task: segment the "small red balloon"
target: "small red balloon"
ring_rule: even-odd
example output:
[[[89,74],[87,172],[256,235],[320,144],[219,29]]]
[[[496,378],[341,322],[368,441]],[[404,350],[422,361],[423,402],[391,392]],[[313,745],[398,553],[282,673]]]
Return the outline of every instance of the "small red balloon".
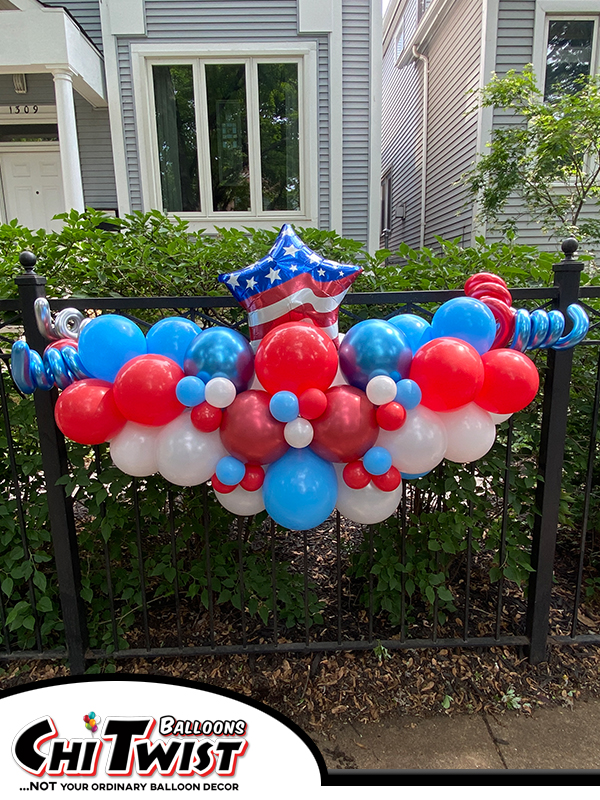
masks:
[[[84,722],[89,722],[89,716],[87,715],[86,714],[83,718]]]
[[[222,420],[222,410],[213,406],[206,402],[200,403],[200,405],[193,407],[191,414],[191,422],[197,429],[203,432],[212,432],[216,430],[220,427]]]
[[[386,473],[376,476],[370,476],[375,486],[382,491],[387,492],[391,492],[398,488],[401,482],[401,474],[396,467],[392,466]]]
[[[314,436],[311,447],[318,455],[326,460],[339,463],[346,463],[360,459],[376,442],[379,431],[376,419],[375,407],[368,399],[364,391],[352,386],[338,386],[331,389],[326,393],[328,404],[324,414],[312,421]]]
[[[245,474],[240,484],[245,491],[256,491],[262,487],[265,477],[265,473],[262,467],[256,464],[247,464]]]
[[[483,384],[484,370],[481,358],[475,349],[467,342],[449,337],[434,339],[422,346],[413,357],[409,378],[418,384],[422,392],[422,404],[435,411],[448,411],[467,404],[473,400]]]
[[[217,477],[215,473],[211,479],[211,483],[214,490],[218,492],[223,494],[227,494],[231,492],[235,489],[237,485],[230,485],[222,483]]]
[[[385,430],[390,431],[399,430],[404,424],[406,420],[406,410],[402,405],[393,401],[378,407],[376,413],[376,417],[379,427]]]
[[[475,402],[484,409],[493,413],[504,414],[514,413],[524,408],[534,399],[539,387],[539,375],[535,364],[525,355],[519,351],[508,349],[489,350],[482,358],[484,369],[484,379],[482,387],[475,398]]]
[[[112,384],[98,379],[85,379],[72,384],[60,394],[55,407],[55,419],[59,428],[66,437],[81,444],[94,445],[104,442],[116,435],[126,425],[126,420],[116,405]]]
[[[338,364],[338,352],[332,340],[319,328],[312,323],[302,322],[289,322],[276,327],[263,338],[256,353],[255,364],[256,375],[262,386],[271,394],[281,391],[290,391],[299,396],[312,387],[325,391],[330,386],[336,376]]]
[[[316,419],[324,413],[327,407],[327,397],[324,392],[316,388],[311,388],[302,393],[299,399],[299,412],[301,417],[308,420]]]
[[[224,410],[220,433],[222,442],[229,453],[244,463],[259,464],[267,464],[278,460],[290,448],[284,437],[285,424],[274,419],[269,410],[270,397],[266,392],[258,390],[248,390],[237,395],[233,403]]]
[[[353,489],[361,489],[366,487],[371,480],[371,476],[366,470],[362,462],[357,460],[349,463],[344,467],[342,475],[346,485]]]
[[[181,414],[184,408],[175,395],[177,383],[184,377],[184,373],[177,363],[168,357],[156,354],[144,354],[136,357],[127,362],[118,372],[114,384],[115,401],[121,412],[127,419],[140,424],[151,426],[161,426],[170,422]]]

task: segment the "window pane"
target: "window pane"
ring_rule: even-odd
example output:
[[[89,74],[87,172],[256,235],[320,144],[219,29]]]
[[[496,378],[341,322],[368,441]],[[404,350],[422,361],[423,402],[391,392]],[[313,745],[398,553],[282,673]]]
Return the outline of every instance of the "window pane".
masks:
[[[296,63],[279,64],[267,63],[258,65],[259,100],[263,210],[298,210],[300,206],[300,183],[298,109],[298,67]]]
[[[155,66],[153,70],[159,156],[163,209],[169,212],[200,211],[200,204],[195,114],[193,84],[193,73],[191,65],[174,66]]]
[[[594,22],[590,20],[551,20],[549,24],[545,89],[544,100],[549,101],[556,100],[562,95],[576,91],[578,87],[576,82],[577,78],[590,74]]]
[[[206,64],[206,75],[208,115],[213,203],[213,211],[244,211],[250,209],[250,195],[245,68],[243,64]]]

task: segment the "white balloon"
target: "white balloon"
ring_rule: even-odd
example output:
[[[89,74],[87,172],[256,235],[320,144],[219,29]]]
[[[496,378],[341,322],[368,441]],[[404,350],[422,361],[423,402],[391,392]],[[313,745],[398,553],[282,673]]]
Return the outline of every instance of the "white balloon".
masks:
[[[439,417],[447,429],[448,445],[444,458],[459,463],[467,463],[479,459],[489,451],[495,441],[496,431],[495,425],[489,413],[474,403],[470,403],[462,407],[448,412],[439,412]]]
[[[184,486],[193,486],[209,480],[215,472],[218,461],[228,454],[221,442],[219,431],[207,433],[197,430],[193,425],[190,418],[191,411],[184,411],[178,418],[162,428],[157,445],[158,469],[162,475],[173,484]]]
[[[134,422],[128,421],[121,431],[110,440],[110,455],[115,466],[125,473],[137,477],[146,477],[158,471],[157,450],[157,439],[163,428],[159,427],[142,425]]]
[[[236,388],[232,381],[223,377],[217,377],[209,380],[206,385],[205,392],[205,400],[211,405],[217,408],[225,408],[232,404],[236,396]]]
[[[437,413],[422,405],[407,411],[406,423],[397,431],[381,430],[376,444],[389,450],[392,456],[393,465],[402,473],[414,475],[428,472],[440,463],[444,457],[447,445],[447,435],[446,430]]]
[[[375,405],[382,405],[394,401],[397,393],[397,387],[395,382],[391,377],[380,375],[369,380],[366,387],[366,394],[371,403]]]
[[[314,431],[312,424],[304,418],[299,417],[294,420],[287,423],[284,429],[284,437],[287,443],[292,447],[299,449],[306,447],[313,441]]]
[[[350,520],[360,524],[373,524],[383,521],[394,513],[400,502],[402,491],[402,483],[393,492],[384,492],[375,486],[372,482],[362,489],[352,489],[345,484],[342,475],[344,465],[334,464],[336,470],[338,482],[338,498],[335,506],[343,516]]]
[[[256,514],[265,509],[262,492],[262,488],[255,491],[248,491],[238,485],[231,493],[220,493],[215,490],[216,497],[223,507],[232,513],[241,516],[250,516]]]
[[[509,419],[512,415],[512,413],[506,414],[498,414],[490,412],[487,412],[492,419],[495,425],[500,424]]]

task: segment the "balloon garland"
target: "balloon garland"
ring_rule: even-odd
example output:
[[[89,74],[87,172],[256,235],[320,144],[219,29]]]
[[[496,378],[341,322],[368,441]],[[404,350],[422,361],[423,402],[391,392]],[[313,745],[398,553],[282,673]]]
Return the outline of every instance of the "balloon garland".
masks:
[[[571,348],[584,338],[590,325],[582,306],[570,305],[567,313],[574,325],[565,337],[562,313],[515,310],[505,282],[488,272],[472,276],[465,284],[465,296],[447,301],[435,312],[431,324],[413,314],[360,321],[344,336],[337,334],[338,305],[361,269],[324,259],[308,248],[286,224],[268,255],[248,268],[219,276],[253,317],[253,344],[238,332],[222,326],[203,329],[184,317],[169,317],[153,325],[145,336],[131,319],[109,314],[87,320],[70,308],[53,322],[45,299],[36,302],[39,329],[52,339],[42,357],[20,340],[13,345],[11,369],[14,381],[24,394],[56,385],[62,390],[54,410],[57,424],[66,437],[89,446],[109,442],[112,461],[125,473],[142,478],[158,472],[174,485],[191,486],[210,481],[219,503],[234,514],[252,515],[265,509],[279,525],[296,531],[321,525],[336,507],[346,517],[362,525],[380,522],[395,511],[401,495],[401,482],[426,475],[444,459],[464,464],[481,458],[494,444],[497,424],[533,401],[539,385],[538,370],[523,351],[540,347]]]

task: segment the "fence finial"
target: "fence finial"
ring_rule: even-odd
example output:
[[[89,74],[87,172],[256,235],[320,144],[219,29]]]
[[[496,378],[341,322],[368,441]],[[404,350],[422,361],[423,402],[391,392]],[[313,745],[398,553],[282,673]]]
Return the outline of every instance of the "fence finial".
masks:
[[[34,253],[28,250],[25,250],[20,253],[19,260],[20,264],[24,267],[26,273],[30,273],[34,272],[34,268],[37,262],[37,258]]]
[[[565,256],[565,260],[573,260],[577,251],[578,247],[578,241],[573,237],[567,237],[562,243],[561,248]]]

